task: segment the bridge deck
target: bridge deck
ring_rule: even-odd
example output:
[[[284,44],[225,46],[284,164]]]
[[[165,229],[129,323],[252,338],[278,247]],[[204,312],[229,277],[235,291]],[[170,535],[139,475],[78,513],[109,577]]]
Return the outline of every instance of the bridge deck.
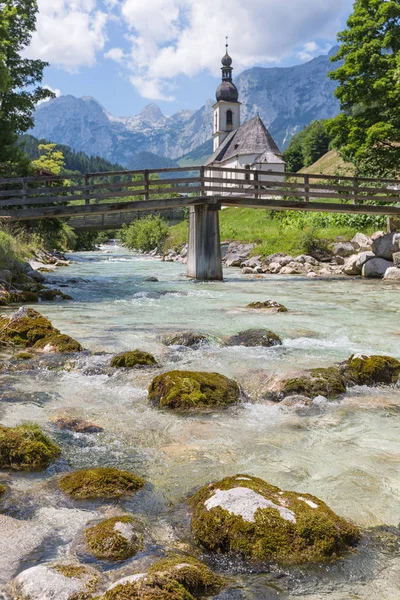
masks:
[[[16,178],[0,179],[0,217],[16,221],[59,217],[71,219],[71,224],[78,218],[92,219],[105,223],[104,214],[112,221],[111,215],[134,213],[145,211],[172,211],[181,209],[185,206],[208,204],[257,208],[275,210],[289,210],[367,214],[400,215],[400,184],[399,180],[331,176],[316,174],[286,173],[210,167],[191,167],[187,168],[115,172],[72,176],[67,179],[63,176]]]

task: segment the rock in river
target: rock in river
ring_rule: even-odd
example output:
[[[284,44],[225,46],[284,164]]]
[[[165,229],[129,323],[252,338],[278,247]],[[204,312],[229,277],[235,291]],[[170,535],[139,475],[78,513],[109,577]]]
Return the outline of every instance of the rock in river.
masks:
[[[140,477],[132,473],[113,468],[102,467],[72,472],[62,476],[59,481],[59,487],[63,492],[76,499],[106,499],[119,498],[133,494],[144,486],[144,480]]]
[[[264,310],[272,312],[277,312],[279,313],[288,312],[288,309],[283,305],[275,301],[269,300],[267,300],[263,302],[255,302],[251,303],[246,307],[248,308],[255,309]]]
[[[299,563],[331,559],[355,546],[360,536],[358,528],[338,516],[323,502],[317,498],[308,494],[284,491],[258,478],[245,475],[238,475],[201,488],[190,501],[193,512],[192,519],[192,528],[198,542],[209,551],[236,554],[248,559],[286,563]]]
[[[149,400],[156,405],[162,408],[168,408],[188,410],[189,409],[201,409],[215,407],[222,407],[238,402],[240,393],[238,384],[233,380],[229,379],[221,374],[215,373],[188,371],[172,371],[160,375],[154,378],[149,388]]]
[[[388,356],[372,355],[374,356],[352,355],[346,362],[341,365],[348,383],[358,385],[363,385],[372,386],[378,384],[385,384],[389,385],[397,382],[400,376],[400,361],[392,357]]]
[[[153,366],[157,365],[156,359],[149,353],[143,351],[137,350],[128,352],[122,353],[112,358],[110,365],[111,367],[124,368],[131,368],[145,366]]]
[[[275,379],[268,383],[265,396],[275,401],[280,401],[288,396],[297,395],[302,395],[310,398],[314,398],[318,396],[323,396],[329,399],[335,399],[346,392],[346,383],[344,375],[339,367],[334,366],[326,368],[317,368],[304,371]]]
[[[133,556],[143,549],[143,535],[140,527],[137,521],[131,516],[127,515],[123,515],[106,519],[95,525],[85,530],[86,545],[89,551],[96,558],[102,560],[110,560],[114,561],[125,560]]]
[[[57,459],[60,454],[60,448],[44,435],[39,427],[34,424],[25,424],[12,428],[0,425],[0,468],[6,468],[16,470],[32,471],[44,469]]]
[[[163,344],[167,346],[174,346],[197,347],[204,343],[208,342],[208,338],[206,335],[196,332],[188,331],[186,332],[178,332],[165,335],[162,339]]]
[[[269,347],[280,345],[282,344],[280,337],[274,333],[266,329],[252,329],[240,332],[230,337],[225,341],[225,345],[230,346],[239,346],[254,347],[258,346]]]

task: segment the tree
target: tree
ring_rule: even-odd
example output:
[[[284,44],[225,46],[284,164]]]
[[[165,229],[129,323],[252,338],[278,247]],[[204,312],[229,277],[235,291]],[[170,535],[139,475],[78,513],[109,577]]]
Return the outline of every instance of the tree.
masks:
[[[329,76],[340,83],[335,93],[341,103],[342,113],[329,122],[329,131],[333,138],[333,143],[345,160],[356,163],[360,173],[373,173],[377,175],[393,175],[399,172],[400,156],[400,4],[398,0],[355,0],[353,12],[347,22],[347,28],[338,35],[338,39],[342,44],[339,51],[331,60],[344,62]]]
[[[18,135],[30,129],[34,123],[33,114],[38,102],[45,99],[51,98],[55,95],[50,91],[37,85],[42,80],[43,70],[47,63],[40,60],[31,60],[22,56],[24,50],[28,47],[35,28],[37,10],[37,3],[33,0],[0,0],[0,162],[7,165],[11,172],[16,165],[26,169],[23,152],[18,144]]]
[[[55,175],[59,175],[63,171],[65,167],[65,160],[62,152],[57,149],[57,144],[53,143],[49,143],[47,144],[39,144],[38,149],[42,153],[38,159],[32,161],[32,165],[37,169],[41,169],[49,171]]]
[[[310,166],[325,154],[329,149],[331,139],[327,129],[326,120],[315,120],[298,133],[294,135],[284,155],[288,171],[293,172],[298,172],[301,168]]]

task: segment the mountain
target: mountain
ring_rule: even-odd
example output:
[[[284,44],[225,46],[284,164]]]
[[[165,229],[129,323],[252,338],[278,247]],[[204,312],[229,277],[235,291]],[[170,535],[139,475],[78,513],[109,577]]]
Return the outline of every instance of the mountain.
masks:
[[[121,164],[126,167],[136,164],[137,156],[144,152],[161,157],[180,158],[209,141],[212,136],[212,99],[197,111],[182,110],[169,117],[165,116],[156,104],[147,105],[138,115],[131,117],[116,117],[107,112],[101,104],[91,97],[77,98],[67,94],[41,104],[37,107],[32,135],[70,146],[76,150],[92,155],[99,155],[112,162]],[[334,96],[336,83],[326,76],[333,69],[329,56],[337,52],[335,47],[329,55],[322,55],[306,63],[287,68],[252,68],[241,73],[235,80],[242,105],[242,123],[258,113],[282,149],[288,144],[292,135],[315,119],[334,117],[339,111],[339,103]]]

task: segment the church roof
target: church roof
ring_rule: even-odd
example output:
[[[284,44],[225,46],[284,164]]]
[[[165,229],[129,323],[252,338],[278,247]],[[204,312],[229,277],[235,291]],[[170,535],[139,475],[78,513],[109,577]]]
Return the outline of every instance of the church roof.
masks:
[[[282,154],[278,147],[259,116],[256,116],[243,124],[237,129],[231,132],[225,139],[206,163],[207,166],[213,163],[224,162],[238,155],[258,155],[254,163],[266,162],[275,163],[283,163]]]

